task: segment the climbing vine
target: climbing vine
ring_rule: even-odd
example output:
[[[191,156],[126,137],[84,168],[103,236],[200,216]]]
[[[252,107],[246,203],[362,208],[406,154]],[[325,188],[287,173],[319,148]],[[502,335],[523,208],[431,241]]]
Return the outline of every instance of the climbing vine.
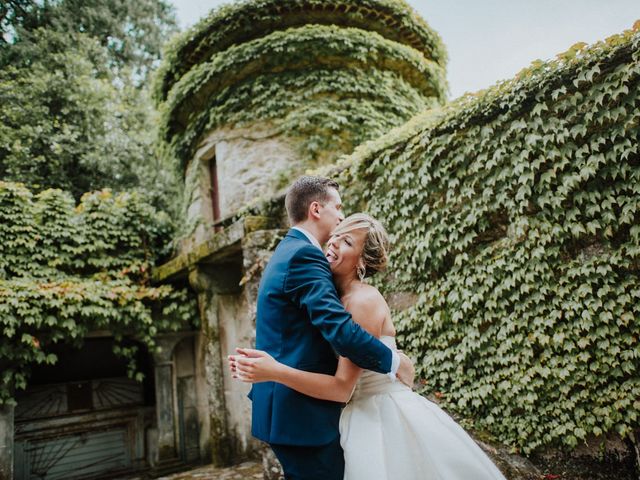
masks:
[[[110,330],[116,341],[115,352],[129,359],[129,373],[138,377],[134,361],[135,351],[122,343],[125,338],[135,338],[151,350],[155,348],[154,337],[158,332],[184,327],[197,318],[195,302],[186,289],[167,285],[153,286],[149,284],[150,268],[162,254],[172,229],[167,217],[156,212],[136,194],[113,194],[108,190],[85,194],[77,207],[70,194],[57,190],[44,190],[35,196],[21,184],[0,182],[0,271],[0,404],[12,401],[14,389],[24,389],[28,381],[30,367],[39,363],[55,363],[58,358],[49,350],[53,344],[65,342],[80,346],[85,336],[93,330]]]
[[[391,273],[380,285],[387,293],[402,291],[416,293],[416,303],[396,315],[400,341],[419,358],[418,371],[447,406],[476,421],[476,425],[525,453],[553,443],[573,447],[588,436],[616,432],[623,436],[640,427],[640,158],[639,146],[640,26],[589,47],[579,43],[550,62],[536,61],[512,80],[444,106],[444,52],[436,37],[421,29],[400,1],[335,2],[335,10],[344,13],[344,22],[335,21],[338,15],[323,13],[316,0],[254,0],[221,9],[174,42],[158,75],[155,94],[162,105],[163,139],[183,169],[193,156],[196,146],[209,129],[263,124],[300,141],[302,158],[313,160],[325,151],[337,155],[422,111],[404,126],[356,150],[338,163],[353,209],[366,209],[386,224],[392,236]],[[322,21],[307,25],[306,12],[315,11]],[[381,14],[379,24],[370,19],[389,6],[397,15]],[[394,18],[399,32],[392,35]]]
[[[162,135],[183,168],[192,157],[203,133],[219,127],[240,127],[262,122],[279,132],[299,139],[303,158],[317,159],[321,153],[331,152],[344,153],[352,150],[354,146],[405,121],[421,110],[440,104],[444,99],[446,87],[443,68],[412,48],[386,39],[373,32],[335,26],[306,25],[300,28],[273,32],[269,36],[233,46],[217,54],[209,61],[195,66],[174,85],[162,107]]]
[[[412,47],[444,68],[446,61],[446,53],[440,38],[406,2],[395,0],[343,0],[328,2],[324,0],[252,0],[237,2],[215,9],[192,28],[173,38],[164,51],[165,60],[158,71],[155,85],[155,95],[158,101],[165,100],[172,86],[195,65],[209,61],[216,54],[225,50],[231,46],[264,37],[278,30],[284,30],[309,24],[320,25],[337,25],[362,29],[375,32],[392,41]]]
[[[350,186],[344,198],[353,198],[352,209],[365,209],[384,222],[392,234],[391,273],[380,285],[386,292],[405,291],[418,293],[415,304],[395,315],[401,343],[418,358],[418,373],[427,380],[425,391],[437,392],[446,406],[470,418],[504,442],[526,453],[551,443],[574,447],[588,436],[616,432],[624,437],[640,427],[640,242],[640,26],[637,21],[635,28],[589,47],[579,43],[552,62],[535,62],[512,80],[417,117],[402,128],[357,150],[343,161],[342,184]]]

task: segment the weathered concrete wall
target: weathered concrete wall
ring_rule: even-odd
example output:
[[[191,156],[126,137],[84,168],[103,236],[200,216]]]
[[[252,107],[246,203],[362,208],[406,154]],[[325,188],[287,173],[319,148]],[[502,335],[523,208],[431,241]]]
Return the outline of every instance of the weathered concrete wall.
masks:
[[[196,355],[199,359],[196,363],[195,369],[203,372],[202,382],[198,380],[198,388],[206,392],[206,409],[208,422],[203,425],[203,430],[207,430],[210,454],[205,456],[217,464],[222,465],[249,457],[255,457],[259,445],[251,436],[250,402],[247,397],[249,386],[236,381],[231,378],[227,368],[226,356],[234,351],[236,346],[244,345],[249,346],[254,344],[255,331],[253,318],[250,314],[244,291],[240,284],[242,273],[242,259],[239,253],[214,264],[202,265],[191,273],[190,282],[198,292],[198,296],[202,327],[201,339],[196,343]],[[199,405],[198,409],[201,415],[204,405]]]
[[[220,347],[218,307],[218,287],[210,267],[193,269],[189,275],[189,282],[198,295],[198,304],[200,313],[201,331],[201,341],[197,342],[198,347],[197,356],[200,370],[203,374],[202,379],[198,382],[204,389],[206,395],[204,400],[206,417],[203,421],[203,429],[206,433],[207,438],[200,441],[209,449],[203,457],[209,459],[217,466],[223,466],[230,463],[232,459],[229,444],[227,420],[223,387],[223,378]],[[199,411],[204,410],[200,406]]]
[[[4,405],[0,407],[0,480],[11,480],[13,477],[13,456],[14,434],[14,407],[12,406]]]
[[[211,428],[209,414],[208,389],[209,390],[206,374],[207,337],[201,333],[196,336],[194,346],[195,368],[195,387],[197,391],[197,409],[199,421],[199,435],[200,457],[203,462],[212,462],[211,435]]]
[[[221,217],[228,216],[244,206],[252,203],[259,198],[265,199],[271,197],[280,189],[286,186],[293,173],[302,167],[286,138],[282,136],[262,138],[250,138],[243,136],[220,138],[216,144],[216,160],[218,172],[218,180]]]
[[[228,418],[228,426],[230,435],[234,443],[233,448],[235,456],[239,458],[254,455],[258,446],[256,441],[251,435],[251,403],[247,396],[250,389],[250,385],[234,380],[231,376],[226,363],[227,355],[235,353],[236,346],[253,346],[255,342],[255,325],[249,315],[248,306],[242,293],[231,295],[220,295],[218,301],[218,310],[220,329],[221,356],[223,363],[223,378],[225,402]]]

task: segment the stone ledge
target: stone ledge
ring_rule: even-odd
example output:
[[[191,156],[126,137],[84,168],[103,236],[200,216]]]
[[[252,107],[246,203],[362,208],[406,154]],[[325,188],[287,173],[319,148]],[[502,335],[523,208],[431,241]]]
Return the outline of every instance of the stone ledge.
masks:
[[[271,217],[253,216],[245,216],[220,231],[213,233],[209,238],[193,247],[188,251],[177,256],[164,264],[154,268],[152,272],[152,283],[159,283],[187,277],[190,269],[197,264],[204,263],[215,263],[241,251],[241,241],[247,233],[270,228],[274,221]]]

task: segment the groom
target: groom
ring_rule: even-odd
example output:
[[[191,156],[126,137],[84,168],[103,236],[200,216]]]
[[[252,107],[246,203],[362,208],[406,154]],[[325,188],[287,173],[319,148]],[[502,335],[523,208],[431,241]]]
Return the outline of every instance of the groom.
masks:
[[[256,349],[265,351],[284,364],[303,370],[333,375],[337,367],[336,353],[349,359],[362,368],[388,374],[409,383],[412,376],[412,367],[409,359],[391,350],[356,324],[341,303],[332,280],[332,272],[320,246],[329,239],[332,231],[344,218],[337,182],[325,178],[304,176],[291,185],[285,199],[286,210],[292,227],[276,249],[263,274],[257,299]],[[344,460],[340,442],[338,425],[342,404],[311,398],[272,381],[254,384],[250,394],[252,401],[252,434],[270,445],[283,467],[286,479],[302,479],[343,480]]]

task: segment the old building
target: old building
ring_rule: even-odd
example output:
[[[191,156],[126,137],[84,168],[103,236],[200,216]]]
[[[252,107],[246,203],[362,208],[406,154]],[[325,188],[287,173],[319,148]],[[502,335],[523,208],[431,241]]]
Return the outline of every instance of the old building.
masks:
[[[250,407],[247,386],[229,379],[225,358],[238,345],[253,345],[255,332],[255,300],[262,267],[287,227],[281,197],[288,182],[305,171],[334,163],[340,156],[402,124],[417,113],[444,103],[446,54],[437,34],[401,0],[257,0],[241,2],[218,9],[172,42],[157,75],[155,93],[162,114],[161,127],[166,150],[184,174],[183,212],[185,224],[174,258],[154,271],[155,282],[188,282],[198,295],[201,329],[158,336],[162,351],[152,355],[140,348],[138,359],[146,378],[142,383],[129,380],[124,362],[113,354],[113,338],[110,332],[94,332],[80,350],[59,349],[57,366],[35,368],[29,387],[17,396],[17,406],[0,409],[0,478],[12,469],[14,479],[113,478],[142,473],[156,475],[204,461],[224,464],[259,455],[260,445],[250,436]]]

